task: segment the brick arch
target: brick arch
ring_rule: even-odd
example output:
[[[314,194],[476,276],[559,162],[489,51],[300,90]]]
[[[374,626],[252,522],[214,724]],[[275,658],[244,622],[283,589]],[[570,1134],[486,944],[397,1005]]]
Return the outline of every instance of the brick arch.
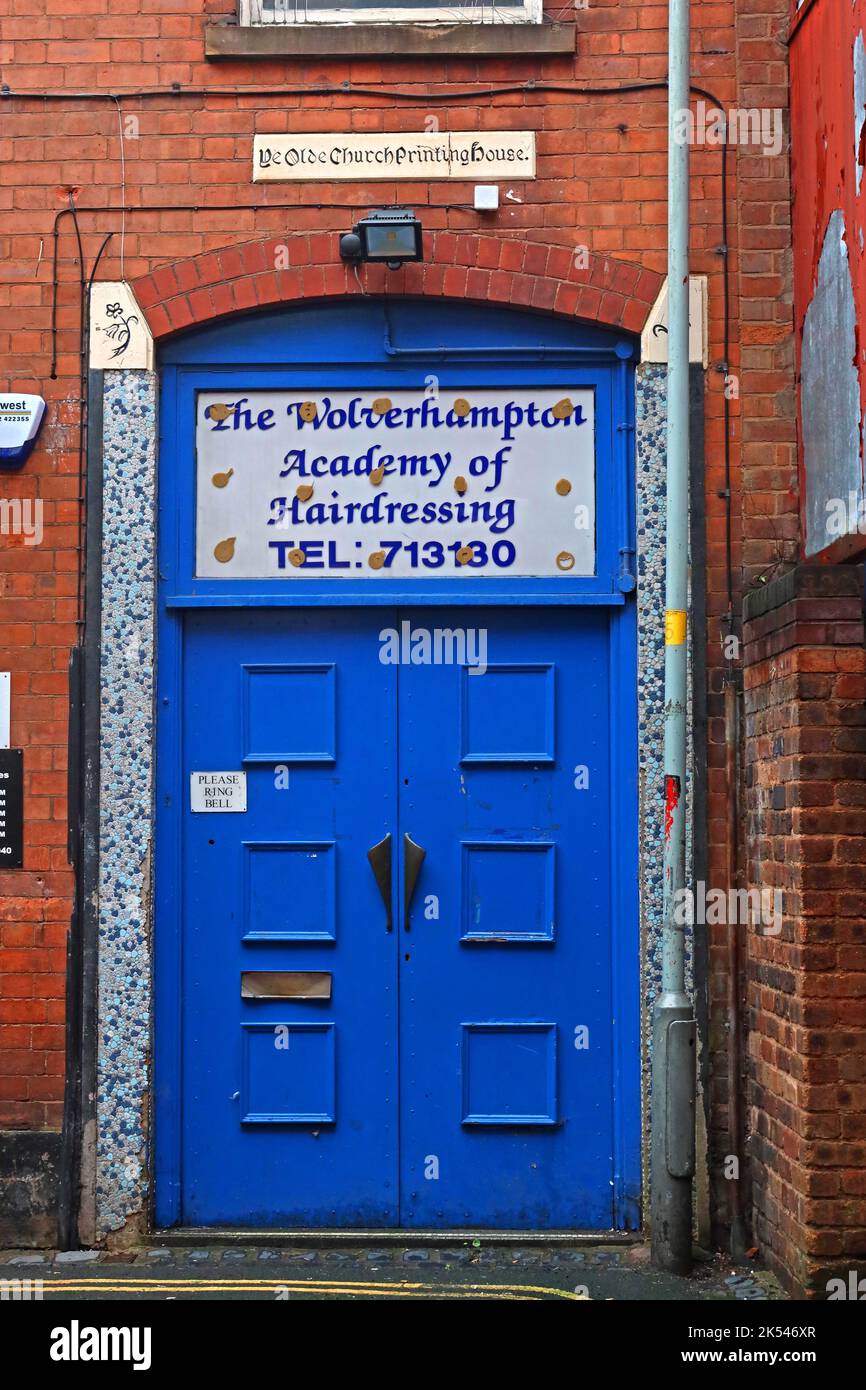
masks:
[[[391,273],[384,266],[368,264],[359,273],[365,293],[440,297],[531,308],[639,334],[664,280],[662,274],[616,257],[589,253],[587,266],[578,268],[571,249],[481,233],[460,233],[444,230],[425,235],[425,261]],[[336,232],[293,235],[231,245],[159,267],[131,282],[153,334],[158,339],[229,314],[298,301],[361,294],[354,270],[339,260]]]

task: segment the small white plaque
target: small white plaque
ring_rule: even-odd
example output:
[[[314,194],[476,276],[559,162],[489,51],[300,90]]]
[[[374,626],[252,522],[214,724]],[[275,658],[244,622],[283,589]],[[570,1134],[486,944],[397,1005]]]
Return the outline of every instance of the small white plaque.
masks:
[[[191,775],[191,812],[243,812],[247,811],[246,788],[246,773],[242,771],[193,771]]]
[[[153,337],[145,317],[127,282],[96,281],[91,288],[90,302],[89,365],[94,370],[118,370],[130,368],[153,370]]]
[[[691,363],[702,363],[705,369],[708,364],[708,341],[707,316],[708,276],[691,276],[689,282],[689,359]],[[668,361],[668,287],[666,279],[644,326],[641,344],[641,362],[664,364]]]

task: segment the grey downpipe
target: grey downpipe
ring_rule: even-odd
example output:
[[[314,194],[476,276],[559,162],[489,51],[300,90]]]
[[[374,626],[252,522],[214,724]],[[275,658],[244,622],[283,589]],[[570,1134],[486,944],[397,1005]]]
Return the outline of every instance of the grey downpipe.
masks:
[[[690,1270],[692,1246],[692,1183],[695,1166],[695,1018],[686,987],[685,929],[675,918],[685,884],[685,798],[686,780],[689,416],[689,146],[683,115],[689,108],[689,0],[669,0],[668,215],[668,308],[669,314],[667,392],[665,665],[664,716],[664,866],[661,988],[654,1006],[651,1123],[651,1253],[655,1267],[684,1275]]]

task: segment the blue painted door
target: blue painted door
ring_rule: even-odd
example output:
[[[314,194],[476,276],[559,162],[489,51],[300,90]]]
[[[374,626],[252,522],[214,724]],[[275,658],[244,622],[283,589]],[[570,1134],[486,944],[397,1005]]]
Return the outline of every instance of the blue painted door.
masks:
[[[633,345],[619,335],[511,309],[364,299],[226,321],[168,344],[162,357],[156,895],[156,1216],[162,1225],[278,1227],[635,1228],[639,1222],[639,1089],[636,795],[636,628],[629,559],[634,536],[630,435]],[[201,578],[195,567],[195,393],[219,389],[230,400],[261,388],[424,388],[433,370],[443,390],[536,385],[594,390],[596,428],[596,564],[591,575],[542,580],[484,576],[320,580]],[[412,633],[486,634],[486,673],[470,674],[466,660],[421,662],[412,658]],[[248,810],[191,811],[190,774],[245,771]],[[398,665],[384,656],[383,632],[404,633],[411,635]],[[306,997],[256,997],[288,974]],[[375,877],[368,853],[389,836],[392,862]]]
[[[248,809],[185,812],[184,1221],[188,1224],[533,1228],[607,1227],[613,1224],[613,1127],[609,696],[609,616],[603,609],[492,609],[203,612],[188,616],[185,642],[184,775],[244,769]],[[269,993],[281,974],[326,977],[321,998],[249,998],[251,988]],[[377,879],[367,853],[390,834],[390,855]],[[401,637],[403,661],[387,662],[389,632]],[[427,640],[431,664],[412,664]]]
[[[469,642],[473,656],[486,648],[486,672],[445,664],[400,667],[400,829],[426,850],[401,948],[401,1177],[403,1221],[408,1225],[539,1229],[612,1226],[615,1179],[611,879],[610,829],[609,616],[604,610],[473,609]],[[430,628],[431,614],[420,611],[407,615],[413,629]],[[443,626],[457,625],[455,614],[442,614]]]
[[[349,610],[279,612],[204,611],[186,617],[183,694],[183,775],[188,789],[192,772],[242,769],[246,772],[247,811],[192,812],[188,790],[183,825],[182,1222],[192,1225],[389,1226],[398,1221],[397,1104],[397,962],[395,934],[386,932],[386,913],[366,852],[394,828],[396,682],[378,658],[379,615]],[[277,972],[328,974],[331,999],[241,998],[243,973],[273,977]]]

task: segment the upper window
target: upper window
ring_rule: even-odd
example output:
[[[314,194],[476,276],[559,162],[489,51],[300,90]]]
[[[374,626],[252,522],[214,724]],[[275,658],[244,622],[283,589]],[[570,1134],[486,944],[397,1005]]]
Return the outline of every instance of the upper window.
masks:
[[[241,26],[284,25],[298,25],[310,23],[383,23],[387,22],[504,24],[541,23],[543,0],[525,0],[497,5],[477,3],[444,5],[433,0],[392,0],[384,6],[379,0],[342,0],[336,5],[333,0],[239,0],[239,18]]]

